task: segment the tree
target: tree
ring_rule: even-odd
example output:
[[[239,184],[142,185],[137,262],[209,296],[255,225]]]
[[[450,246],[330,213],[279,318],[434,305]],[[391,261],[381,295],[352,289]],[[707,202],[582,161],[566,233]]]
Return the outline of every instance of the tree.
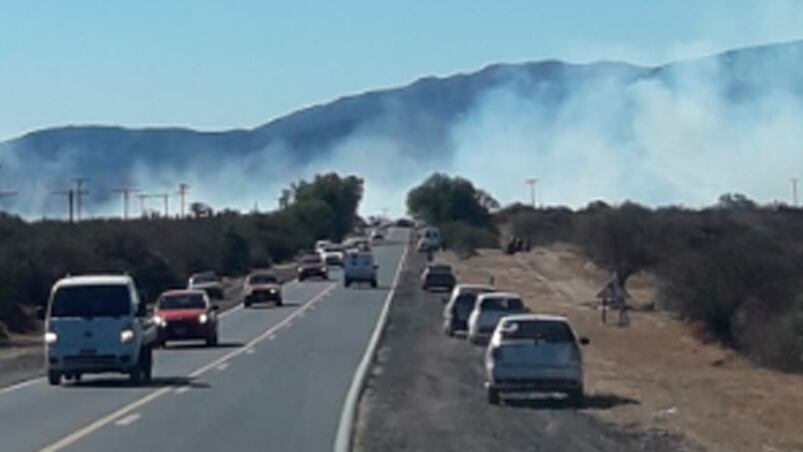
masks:
[[[342,177],[335,173],[330,173],[316,176],[312,182],[300,181],[292,186],[295,204],[302,204],[314,201],[324,202],[334,214],[334,220],[330,238],[336,240],[340,240],[352,230],[357,214],[357,210],[363,195],[363,180],[355,176]]]
[[[453,178],[441,173],[435,173],[427,179],[419,186],[410,191],[407,197],[407,208],[413,216],[436,226],[450,222],[460,222],[477,227],[490,227],[492,218],[488,209],[493,208],[498,208],[499,203],[486,192],[478,189],[469,181],[460,177]]]

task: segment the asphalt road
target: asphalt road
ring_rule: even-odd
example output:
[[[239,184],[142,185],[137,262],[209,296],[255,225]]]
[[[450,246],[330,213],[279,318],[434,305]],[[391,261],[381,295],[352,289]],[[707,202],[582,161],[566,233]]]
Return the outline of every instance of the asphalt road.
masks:
[[[284,288],[285,306],[244,309],[238,307],[222,314],[220,326],[221,346],[213,348],[189,345],[173,347],[155,352],[154,382],[148,387],[131,387],[125,378],[112,375],[86,376],[83,382],[52,388],[40,379],[0,391],[0,451],[57,450],[94,451],[121,450],[233,451],[244,450],[312,451],[332,450],[344,399],[386,299],[403,252],[407,233],[393,230],[386,243],[373,249],[379,268],[379,288],[360,287],[348,289],[342,287],[340,270],[331,271],[330,281],[290,282]]]
[[[619,427],[602,422],[592,414],[619,405],[639,402],[614,394],[589,393],[584,406],[579,411],[559,397],[521,397],[507,400],[503,406],[488,405],[483,385],[483,348],[469,344],[463,337],[448,338],[441,332],[442,294],[425,293],[421,290],[417,278],[424,264],[423,256],[410,254],[390,308],[386,327],[373,369],[360,402],[353,444],[356,452],[389,451],[453,451],[457,452],[514,451],[672,451],[697,450],[680,438],[663,431]]]

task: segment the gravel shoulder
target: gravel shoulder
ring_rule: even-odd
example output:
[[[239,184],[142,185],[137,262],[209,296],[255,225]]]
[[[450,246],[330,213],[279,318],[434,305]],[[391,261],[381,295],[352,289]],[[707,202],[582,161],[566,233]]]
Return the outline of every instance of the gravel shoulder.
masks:
[[[528,450],[551,451],[671,451],[694,450],[679,437],[658,429],[615,426],[600,420],[594,413],[637,401],[612,393],[592,393],[583,409],[578,410],[566,405],[560,398],[514,399],[501,406],[491,406],[486,403],[482,372],[482,349],[457,338],[448,338],[440,332],[441,294],[426,294],[419,289],[418,276],[424,262],[420,256],[411,256],[390,308],[388,324],[373,368],[360,402],[353,444],[355,451],[451,451]]]

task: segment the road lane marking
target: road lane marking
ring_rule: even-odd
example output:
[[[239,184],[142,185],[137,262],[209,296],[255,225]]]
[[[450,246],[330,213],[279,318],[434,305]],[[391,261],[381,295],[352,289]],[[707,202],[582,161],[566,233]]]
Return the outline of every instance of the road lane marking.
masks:
[[[188,385],[184,386],[182,386],[176,389],[175,392],[177,394],[182,394],[190,390],[191,387]]]
[[[333,447],[334,452],[347,452],[351,450],[352,431],[356,414],[359,396],[367,378],[367,374],[378,346],[379,340],[387,322],[390,305],[396,290],[403,266],[409,250],[409,240],[405,247],[397,265],[392,284],[387,295],[378,321],[361,360],[356,370],[344,402]]]
[[[37,383],[46,381],[44,377],[38,377],[18,383],[0,389],[0,395],[1,395],[27,387]]]
[[[276,335],[275,334],[271,334],[268,338],[268,340],[272,341],[276,339]]]
[[[222,363],[215,368],[220,371],[226,370],[229,366],[231,364],[227,363]]]
[[[115,425],[120,426],[126,426],[131,424],[137,421],[141,416],[141,415],[137,413],[133,413],[120,419],[115,422]]]
[[[255,353],[255,349],[253,348],[249,348],[244,352],[247,354],[253,354]]]
[[[170,392],[173,388],[161,388],[109,414],[102,417],[64,437],[48,446],[44,447],[40,452],[54,452],[65,448],[105,426],[126,415],[146,404]],[[301,306],[297,310],[244,345],[197,369],[188,375],[190,379],[196,378],[221,364],[243,353],[248,349],[272,335],[301,312],[320,300],[322,296],[335,288],[336,284],[332,283],[321,292]]]

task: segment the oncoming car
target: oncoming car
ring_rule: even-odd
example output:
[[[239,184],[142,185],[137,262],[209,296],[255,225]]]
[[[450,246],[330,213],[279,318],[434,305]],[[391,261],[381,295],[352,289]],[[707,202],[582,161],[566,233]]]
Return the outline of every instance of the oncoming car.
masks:
[[[159,345],[164,346],[170,340],[188,340],[197,339],[204,340],[208,346],[218,345],[218,328],[217,307],[210,303],[207,293],[201,290],[174,290],[163,293],[158,299],[154,312],[154,319],[158,327]]]
[[[208,271],[204,272],[196,273],[190,276],[187,287],[189,289],[205,290],[211,299],[224,299],[224,290],[220,279],[214,272]]]
[[[248,307],[255,303],[264,302],[274,302],[276,306],[282,306],[283,302],[281,286],[280,283],[274,274],[270,272],[261,271],[251,273],[245,278],[243,288],[243,306]]]
[[[548,393],[557,392],[566,394],[571,402],[578,405],[582,404],[584,391],[582,354],[580,346],[590,343],[586,337],[578,339],[565,317],[531,314],[522,314],[503,317],[494,332],[486,351],[485,362],[487,400],[492,404],[499,403],[501,394],[505,392],[537,392]]]
[[[297,277],[299,281],[303,281],[306,279],[313,277],[318,277],[322,279],[328,279],[328,270],[326,264],[321,258],[319,254],[306,254],[300,258],[297,268]]]
[[[47,377],[50,385],[58,385],[63,377],[77,381],[85,374],[114,372],[127,374],[133,384],[150,381],[152,373],[152,349],[157,339],[156,327],[147,314],[144,302],[140,300],[133,280],[130,276],[110,275],[68,277],[59,280],[52,289],[47,308],[45,326]]]

